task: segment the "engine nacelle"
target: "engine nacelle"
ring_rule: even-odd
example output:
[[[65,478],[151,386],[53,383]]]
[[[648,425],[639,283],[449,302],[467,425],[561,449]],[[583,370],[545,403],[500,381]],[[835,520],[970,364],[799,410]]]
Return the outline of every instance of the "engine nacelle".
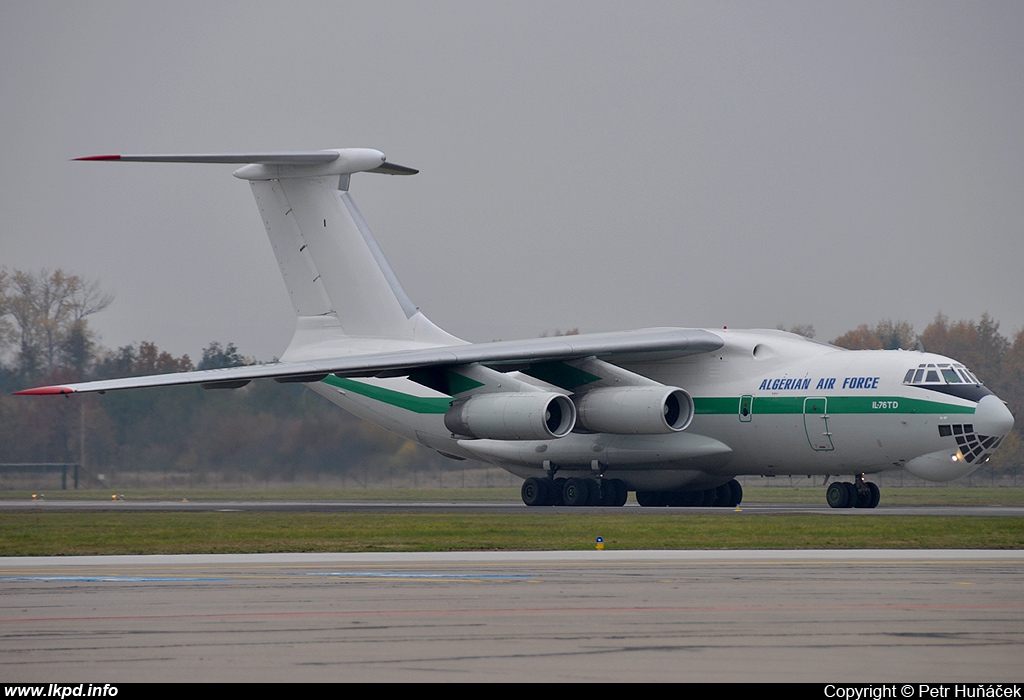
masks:
[[[583,394],[576,399],[578,425],[590,431],[618,434],[653,434],[679,432],[685,429],[691,422],[694,412],[693,400],[687,392],[679,388],[664,386],[635,386],[635,387],[601,388]]]
[[[565,395],[547,392],[511,393],[513,392],[480,394],[455,403],[444,415],[445,426],[454,434],[458,435],[499,440],[543,440],[563,437],[572,431],[576,420],[576,409],[572,401]]]

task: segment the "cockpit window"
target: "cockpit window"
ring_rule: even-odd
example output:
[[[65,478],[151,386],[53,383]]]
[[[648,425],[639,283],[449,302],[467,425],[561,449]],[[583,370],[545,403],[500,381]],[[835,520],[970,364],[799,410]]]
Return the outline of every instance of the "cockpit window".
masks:
[[[909,369],[904,378],[904,385],[967,384],[974,384],[978,386],[983,385],[972,372],[961,364],[935,363],[919,364],[918,367]]]

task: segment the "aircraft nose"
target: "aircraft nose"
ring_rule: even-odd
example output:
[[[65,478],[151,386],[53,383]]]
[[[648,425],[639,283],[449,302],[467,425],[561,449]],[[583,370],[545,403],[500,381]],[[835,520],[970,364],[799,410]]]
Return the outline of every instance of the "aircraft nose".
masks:
[[[984,397],[979,401],[974,418],[974,431],[980,436],[991,436],[1002,438],[1008,434],[1014,425],[1014,418],[1002,400],[993,394]]]

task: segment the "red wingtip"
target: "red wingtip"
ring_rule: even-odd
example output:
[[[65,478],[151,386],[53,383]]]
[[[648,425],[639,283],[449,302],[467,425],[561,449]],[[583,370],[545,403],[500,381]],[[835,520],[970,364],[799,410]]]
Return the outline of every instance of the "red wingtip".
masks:
[[[48,386],[44,387],[33,388],[15,392],[12,395],[53,395],[70,394],[75,393],[74,390],[68,387],[58,386]]]
[[[119,155],[97,155],[93,156],[82,157],[71,159],[74,161],[113,161],[120,160],[121,156]]]

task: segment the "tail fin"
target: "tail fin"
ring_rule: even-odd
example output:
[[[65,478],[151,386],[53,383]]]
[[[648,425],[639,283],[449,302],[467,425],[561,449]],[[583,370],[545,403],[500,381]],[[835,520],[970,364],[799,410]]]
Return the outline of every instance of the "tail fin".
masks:
[[[340,149],[310,152],[249,154],[98,156],[80,159],[155,162],[244,163],[235,176],[249,181],[298,319],[294,338],[282,359],[306,359],[371,349],[375,341],[404,341],[414,345],[448,345],[462,342],[433,325],[417,309],[403,289],[348,192],[350,176],[357,171],[399,175],[416,174],[416,170],[387,162],[383,153],[370,149]]]

